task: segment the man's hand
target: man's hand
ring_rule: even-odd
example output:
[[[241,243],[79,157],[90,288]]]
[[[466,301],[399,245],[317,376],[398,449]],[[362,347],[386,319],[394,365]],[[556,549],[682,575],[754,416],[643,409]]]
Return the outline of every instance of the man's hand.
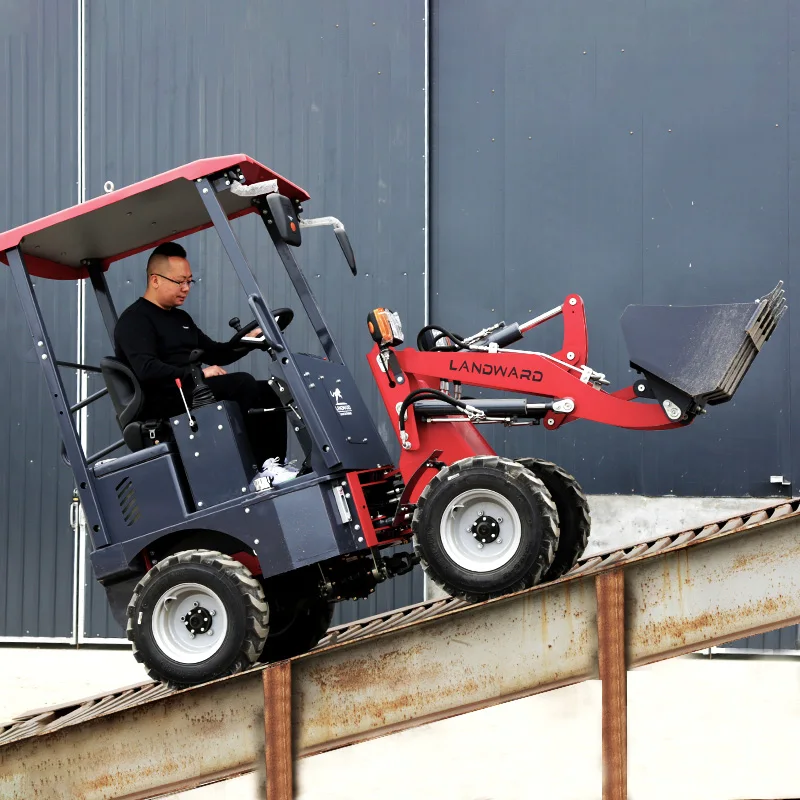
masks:
[[[203,374],[205,378],[220,376],[227,374],[225,370],[219,366],[213,365],[203,369]]]

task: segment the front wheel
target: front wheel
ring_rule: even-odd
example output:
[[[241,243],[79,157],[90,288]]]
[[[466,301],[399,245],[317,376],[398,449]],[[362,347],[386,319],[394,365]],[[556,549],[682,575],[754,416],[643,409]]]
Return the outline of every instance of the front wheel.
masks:
[[[482,456],[461,460],[442,470],[432,479],[419,498],[412,523],[415,549],[423,567],[434,581],[450,594],[476,601],[530,587],[539,581],[552,562],[558,541],[559,531],[556,507],[545,486],[534,474],[516,462],[494,456]]]
[[[171,555],[155,565],[136,586],[128,608],[127,638],[133,643],[134,657],[143,664],[151,677],[177,687],[197,684],[240,671],[256,661],[267,639],[269,614],[262,587],[243,564],[220,552],[205,550],[188,550]]]

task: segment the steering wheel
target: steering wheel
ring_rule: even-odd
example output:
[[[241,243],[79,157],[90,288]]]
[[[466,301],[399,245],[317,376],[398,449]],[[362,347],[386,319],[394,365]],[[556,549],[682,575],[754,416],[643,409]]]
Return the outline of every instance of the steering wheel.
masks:
[[[229,341],[230,345],[238,343],[248,344],[251,342],[243,342],[243,339],[248,336],[251,332],[260,327],[258,322],[254,320],[240,327],[239,318],[235,317],[229,321],[229,325],[237,331]],[[285,330],[292,321],[294,317],[294,313],[292,309],[287,307],[284,307],[273,310],[273,315],[277,325],[281,331]],[[255,339],[253,343],[257,343]]]

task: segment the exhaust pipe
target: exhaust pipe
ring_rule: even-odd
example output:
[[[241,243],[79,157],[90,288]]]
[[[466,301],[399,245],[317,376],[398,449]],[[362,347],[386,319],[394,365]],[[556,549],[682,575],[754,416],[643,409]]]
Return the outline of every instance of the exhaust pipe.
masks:
[[[688,421],[706,405],[715,405],[730,401],[764,344],[771,336],[787,308],[782,280],[774,290],[753,304],[747,303],[704,306],[628,306],[623,313],[621,323],[629,354],[631,367],[645,376],[645,381],[637,381],[634,388],[638,395],[658,399],[669,419]]]

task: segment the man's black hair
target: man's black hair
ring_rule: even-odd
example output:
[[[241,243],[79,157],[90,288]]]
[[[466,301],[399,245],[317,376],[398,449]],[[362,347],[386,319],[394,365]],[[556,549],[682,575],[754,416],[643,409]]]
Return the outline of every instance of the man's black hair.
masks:
[[[148,259],[147,268],[147,274],[150,275],[152,270],[151,265],[156,261],[160,260],[160,257],[173,257],[186,258],[186,251],[181,245],[176,242],[164,242],[155,248]]]

